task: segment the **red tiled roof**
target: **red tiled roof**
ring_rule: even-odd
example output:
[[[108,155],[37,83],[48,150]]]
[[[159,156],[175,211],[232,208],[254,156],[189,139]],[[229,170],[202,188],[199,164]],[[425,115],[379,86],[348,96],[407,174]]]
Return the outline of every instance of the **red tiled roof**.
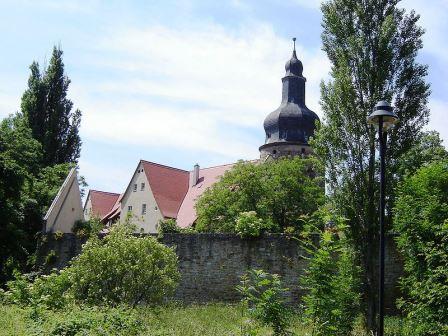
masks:
[[[219,180],[222,175],[228,170],[232,168],[234,164],[229,164],[218,166],[200,169],[199,174],[199,179],[197,184],[189,188],[187,193],[180,207],[177,218],[177,226],[184,228],[190,226],[194,223],[197,217],[195,207],[196,202],[199,197],[206,190]],[[194,172],[190,172],[191,175]]]
[[[162,165],[142,160],[143,167],[149,184],[158,206],[163,216],[170,218],[176,218],[181,204],[188,190],[189,180],[189,172],[187,171]]]
[[[121,201],[124,194],[120,194],[115,203],[109,212],[102,217],[101,220],[105,223],[106,223],[110,220],[114,221],[116,219],[120,216],[121,210]]]
[[[119,194],[101,191],[93,190],[89,190],[89,196],[91,201],[92,209],[92,216],[96,216],[102,218],[110,211],[115,204],[120,195]]]

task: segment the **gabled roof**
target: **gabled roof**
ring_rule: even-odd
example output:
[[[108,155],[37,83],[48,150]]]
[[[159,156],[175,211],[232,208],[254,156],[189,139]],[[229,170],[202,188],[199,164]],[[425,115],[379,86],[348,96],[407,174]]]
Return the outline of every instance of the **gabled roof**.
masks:
[[[102,218],[109,213],[119,198],[120,194],[114,193],[95,190],[90,190],[87,199],[88,200],[90,196],[92,208],[92,212],[91,217],[97,217]]]
[[[120,216],[121,210],[121,201],[123,197],[124,194],[120,194],[115,203],[109,212],[102,217],[101,220],[102,221],[106,223],[110,220],[114,221],[116,219]]]
[[[70,233],[75,222],[75,221],[83,219],[81,196],[78,183],[76,168],[72,168],[65,179],[44,218],[45,223],[44,232],[59,231],[66,233]]]
[[[235,164],[231,164],[223,165],[200,169],[198,182],[194,186],[190,187],[180,207],[177,217],[177,226],[184,228],[190,226],[194,223],[197,217],[196,213],[195,206],[197,200],[202,194],[206,190],[219,180],[224,173],[232,168]],[[191,171],[190,174],[194,174]]]
[[[182,202],[188,190],[189,180],[189,172],[184,170],[179,169],[147,161],[141,160],[145,174],[158,206],[163,216],[167,218],[176,218]]]

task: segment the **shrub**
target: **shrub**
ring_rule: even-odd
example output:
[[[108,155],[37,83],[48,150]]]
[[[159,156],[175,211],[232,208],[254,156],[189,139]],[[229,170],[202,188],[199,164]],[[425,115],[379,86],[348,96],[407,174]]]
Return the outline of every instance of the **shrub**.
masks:
[[[77,220],[74,224],[72,231],[74,233],[79,237],[81,237],[98,234],[104,226],[98,218],[92,218],[87,221],[81,220]]]
[[[181,231],[181,229],[177,224],[175,219],[163,219],[165,220],[160,220],[158,224],[158,232],[159,234],[168,233],[180,233]]]
[[[42,275],[36,278],[30,287],[30,291],[33,301],[43,304],[48,308],[53,309],[62,309],[69,300],[70,302],[68,290],[71,285],[68,272],[64,269],[59,272],[55,271],[48,275]]]
[[[68,270],[70,278],[72,293],[76,299],[90,303],[126,303],[134,305],[142,301],[151,304],[159,303],[166,297],[172,294],[177,284],[179,277],[179,273],[177,269],[177,257],[173,249],[159,243],[151,236],[137,237],[133,235],[133,227],[126,224],[116,224],[107,236],[100,240],[97,236],[92,236],[83,247],[82,253],[76,257]]]
[[[94,308],[88,308],[84,307],[79,310],[75,308],[73,313],[54,325],[50,332],[50,335],[59,335],[63,336],[74,335],[129,335],[138,335],[143,331],[144,327],[133,311],[125,308],[110,308],[102,307],[101,309],[93,307]]]
[[[275,274],[271,274],[267,273],[262,270],[251,270],[242,276],[241,281],[241,285],[236,288],[243,296],[242,300],[244,305],[248,309],[249,315],[265,325],[273,328],[275,335],[285,335],[290,324],[291,318],[291,312],[285,304],[285,299],[283,295],[287,289],[282,287],[281,281],[279,276]]]
[[[243,238],[254,237],[259,237],[262,231],[268,227],[263,220],[258,217],[255,211],[250,211],[248,212],[244,212],[240,213],[236,221],[235,232]]]
[[[397,233],[397,245],[404,258],[404,266],[405,274],[401,282],[406,297],[400,301],[400,306],[408,315],[409,322],[416,335],[448,335],[448,202],[448,160],[433,163],[420,169],[413,175],[406,178],[400,186],[395,208],[394,223],[394,229]]]
[[[63,237],[64,233],[63,232],[58,230],[59,231],[54,232],[53,236],[55,240],[59,240]]]
[[[31,281],[30,276],[24,275],[17,271],[13,271],[14,279],[7,282],[6,286],[8,290],[5,294],[7,301],[24,306],[24,305],[28,305],[31,301],[31,296],[30,285]]]
[[[46,265],[50,265],[54,264],[57,260],[57,255],[55,250],[50,250],[48,254],[46,255],[45,259],[45,263]]]
[[[318,161],[313,158],[303,158],[297,157],[291,159],[287,158],[269,161],[264,163],[239,162],[223,175],[221,179],[203,193],[196,203],[197,218],[196,229],[201,232],[235,232],[235,226],[240,213],[255,211],[259,217],[266,223],[273,223],[269,228],[269,232],[282,232],[285,226],[295,226],[300,231],[298,219],[300,215],[312,213],[324,202],[324,187],[322,179],[324,175]]]
[[[54,272],[48,275],[43,275],[36,277],[33,282],[29,275],[23,275],[17,272],[15,274],[15,279],[8,282],[7,285],[8,291],[4,294],[9,302],[18,304],[22,306],[28,306],[43,305],[44,307],[54,309],[63,307],[67,301],[67,291],[70,287],[70,283],[66,269],[59,272]]]
[[[355,262],[355,254],[345,236],[344,220],[327,214],[324,211],[309,219],[308,234],[304,234],[304,247],[308,254],[309,263],[301,280],[303,287],[308,293],[302,298],[305,305],[304,313],[307,321],[312,324],[315,334],[324,336],[333,335],[345,336],[350,334],[359,311],[359,278],[360,272]],[[322,229],[322,224],[315,221],[329,223]]]

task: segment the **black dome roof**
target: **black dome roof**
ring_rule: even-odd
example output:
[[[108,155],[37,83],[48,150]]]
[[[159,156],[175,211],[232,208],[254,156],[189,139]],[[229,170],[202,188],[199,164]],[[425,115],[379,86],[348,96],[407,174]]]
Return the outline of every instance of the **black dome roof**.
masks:
[[[318,115],[305,106],[300,106],[297,104],[287,102],[271,113],[267,116],[264,122],[264,127],[266,134],[266,143],[270,143],[282,141],[301,142],[299,143],[308,144],[309,139],[314,133],[316,120],[319,120]]]
[[[316,120],[319,120],[318,115],[306,107],[305,102],[305,85],[306,79],[302,76],[303,67],[302,62],[297,59],[296,52],[294,49],[291,59],[285,65],[286,74],[283,80],[282,101],[280,107],[268,115],[264,122],[264,127],[266,134],[266,144],[278,142],[298,142],[302,144],[308,144],[308,138],[314,134]]]

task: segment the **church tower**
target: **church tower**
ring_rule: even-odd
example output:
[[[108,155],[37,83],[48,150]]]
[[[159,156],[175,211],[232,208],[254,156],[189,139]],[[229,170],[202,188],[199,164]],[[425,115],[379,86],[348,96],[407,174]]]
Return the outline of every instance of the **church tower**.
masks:
[[[268,115],[264,122],[264,127],[266,135],[265,144],[259,148],[261,159],[276,158],[286,156],[306,155],[310,153],[311,149],[308,143],[309,138],[314,134],[316,120],[319,120],[318,115],[306,107],[305,102],[305,85],[306,79],[303,75],[303,66],[301,61],[297,57],[295,47],[295,38],[293,38],[294,46],[291,59],[285,64],[286,75],[282,79],[282,99],[280,107]]]

